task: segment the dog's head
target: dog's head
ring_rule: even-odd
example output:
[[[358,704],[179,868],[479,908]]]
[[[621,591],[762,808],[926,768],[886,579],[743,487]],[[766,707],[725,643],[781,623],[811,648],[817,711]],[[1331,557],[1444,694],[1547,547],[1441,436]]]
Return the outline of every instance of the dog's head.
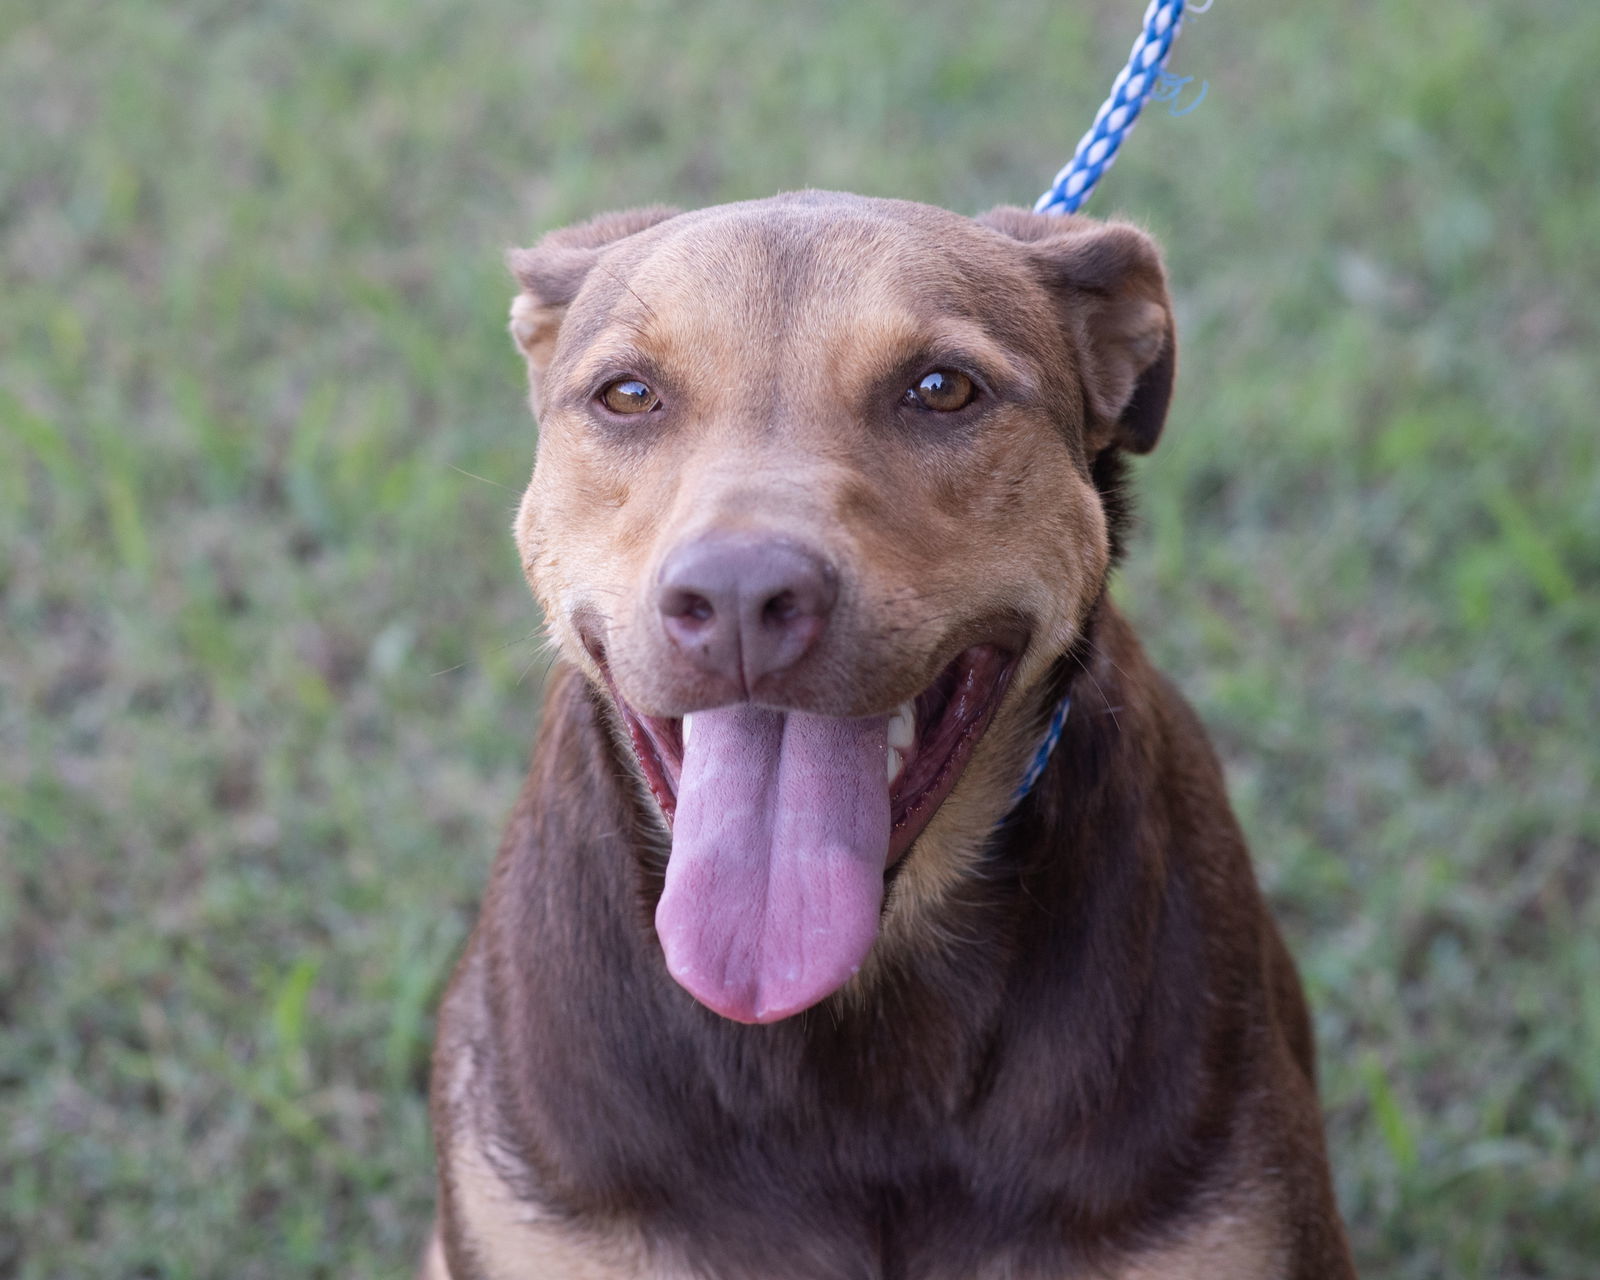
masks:
[[[913,203],[810,192],[680,214],[658,208],[605,216],[513,253],[512,334],[527,357],[540,433],[537,466],[515,523],[523,564],[558,645],[614,702],[641,773],[673,834],[657,927],[672,974],[705,1004],[740,1021],[772,1021],[840,989],[864,962],[880,924],[886,873],[898,860],[889,921],[936,897],[964,873],[1009,802],[1041,722],[1047,674],[1076,641],[1104,587],[1112,553],[1106,503],[1093,478],[1109,452],[1150,450],[1161,430],[1174,372],[1173,322],[1157,250],[1136,228],[1001,208],[976,220]]]

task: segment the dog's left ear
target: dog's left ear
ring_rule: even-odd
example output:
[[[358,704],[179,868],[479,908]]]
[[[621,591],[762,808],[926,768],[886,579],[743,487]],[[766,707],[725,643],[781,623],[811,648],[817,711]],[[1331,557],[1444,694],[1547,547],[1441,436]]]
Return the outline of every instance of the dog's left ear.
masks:
[[[1089,420],[1086,427],[1091,456],[1110,446],[1145,454],[1154,448],[1163,427],[1176,371],[1175,338],[1171,304],[1159,253],[1153,239],[1132,225],[1069,215],[1046,215],[1004,205],[977,218],[979,223],[1027,244],[1066,324],[1078,341]]]
[[[548,233],[533,247],[510,250],[506,263],[524,291],[512,301],[510,327],[514,340],[527,359],[531,376],[536,386],[552,356],[562,320],[585,281],[607,247],[676,215],[678,210],[664,206],[647,207],[605,214],[583,223]]]

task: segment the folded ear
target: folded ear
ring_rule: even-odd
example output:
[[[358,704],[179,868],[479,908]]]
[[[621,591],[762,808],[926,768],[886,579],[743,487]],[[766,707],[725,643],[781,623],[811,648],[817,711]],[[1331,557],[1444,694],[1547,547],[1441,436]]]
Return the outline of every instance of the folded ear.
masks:
[[[548,233],[534,247],[509,250],[506,263],[524,290],[512,302],[510,327],[513,338],[528,360],[531,375],[536,383],[551,358],[562,319],[603,250],[617,242],[674,216],[679,211],[665,206],[649,207],[605,214],[583,223]]]
[[[1106,223],[1084,217],[1039,214],[1016,207],[999,207],[977,218],[979,223],[1028,244],[1044,283],[1057,300],[1062,319],[1079,345],[1083,384],[1090,420],[1086,425],[1091,455],[1111,446],[1145,454],[1155,446],[1165,419],[1177,366],[1172,311],[1159,252],[1150,236],[1126,223]]]

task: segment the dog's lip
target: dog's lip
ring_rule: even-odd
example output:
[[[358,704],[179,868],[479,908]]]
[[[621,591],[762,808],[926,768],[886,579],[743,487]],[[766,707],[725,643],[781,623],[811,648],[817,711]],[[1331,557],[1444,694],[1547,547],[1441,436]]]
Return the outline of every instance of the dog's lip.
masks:
[[[891,834],[886,867],[900,860],[956,785],[1004,695],[1017,665],[1017,651],[997,643],[981,643],[962,650],[913,701],[915,706],[915,738],[890,792]],[[637,712],[622,696],[602,651],[591,651],[628,732],[630,743],[646,782],[669,827],[674,819],[683,759],[682,717],[654,717]]]
[[[994,644],[981,644],[962,651],[915,700],[916,737],[901,774],[891,790],[891,832],[889,864],[899,860],[926,826],[959,779],[1008,688],[1016,663],[1015,654]]]

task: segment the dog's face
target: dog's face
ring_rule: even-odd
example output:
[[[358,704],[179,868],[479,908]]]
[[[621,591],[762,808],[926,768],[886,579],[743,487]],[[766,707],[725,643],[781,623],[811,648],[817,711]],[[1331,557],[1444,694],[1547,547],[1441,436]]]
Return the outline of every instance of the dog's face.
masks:
[[[655,208],[601,218],[514,253],[513,333],[528,361],[541,432],[537,465],[515,525],[524,566],[559,648],[613,699],[641,773],[673,834],[657,927],[672,974],[710,1008],[744,1021],[769,1021],[805,1008],[846,984],[865,961],[881,922],[886,874],[898,860],[885,928],[913,929],[916,910],[965,873],[1013,794],[1042,717],[1043,680],[1077,637],[1103,588],[1111,557],[1106,512],[1090,471],[1105,449],[1149,450],[1159,433],[1174,370],[1170,308],[1155,247],[1135,228],[1000,209],[977,220],[906,202],[806,193],[682,214]]]

